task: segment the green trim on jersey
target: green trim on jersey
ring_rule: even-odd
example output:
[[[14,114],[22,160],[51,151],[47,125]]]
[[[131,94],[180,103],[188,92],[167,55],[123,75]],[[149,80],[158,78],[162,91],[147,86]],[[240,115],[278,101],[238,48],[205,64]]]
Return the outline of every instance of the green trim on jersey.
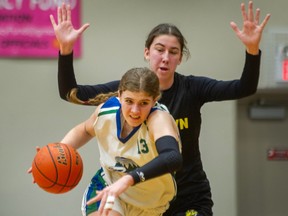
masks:
[[[113,110],[108,110],[100,112],[98,115],[99,116],[110,114],[111,114],[115,113],[119,110],[117,109]]]

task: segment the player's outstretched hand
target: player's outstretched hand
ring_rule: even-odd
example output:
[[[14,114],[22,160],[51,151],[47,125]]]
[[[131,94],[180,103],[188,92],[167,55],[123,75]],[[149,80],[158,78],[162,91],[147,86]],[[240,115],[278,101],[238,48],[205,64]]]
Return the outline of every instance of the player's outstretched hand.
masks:
[[[257,55],[259,52],[259,44],[261,40],[262,33],[270,17],[270,14],[267,14],[261,24],[259,24],[260,22],[260,9],[258,8],[256,9],[256,13],[254,16],[253,9],[253,2],[249,0],[248,6],[248,10],[246,13],[245,4],[243,3],[241,4],[241,8],[243,23],[242,30],[239,29],[235,22],[231,22],[230,25],[236,34],[237,36],[243,43],[246,47],[247,52],[253,55]]]
[[[106,187],[101,191],[96,191],[97,195],[93,198],[88,201],[86,205],[90,205],[100,200],[101,200],[100,205],[98,211],[99,215],[109,215],[110,212],[113,208],[114,202],[117,197],[134,184],[134,181],[131,175],[125,175],[119,179],[111,185]]]
[[[50,20],[52,24],[54,31],[60,47],[60,52],[62,55],[66,55],[71,53],[73,51],[73,47],[76,41],[80,36],[89,26],[88,22],[78,29],[75,29],[71,21],[71,9],[70,5],[66,5],[64,2],[61,7],[58,7],[57,12],[58,22],[57,24],[53,16],[54,15],[50,15]]]

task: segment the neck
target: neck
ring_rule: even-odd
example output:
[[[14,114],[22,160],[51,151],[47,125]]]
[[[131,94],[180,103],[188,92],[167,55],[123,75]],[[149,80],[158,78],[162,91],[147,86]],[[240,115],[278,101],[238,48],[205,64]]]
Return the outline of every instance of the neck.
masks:
[[[160,80],[160,90],[163,91],[168,89],[171,88],[172,84],[173,86],[174,80],[174,76],[172,79],[168,80]]]
[[[121,137],[124,138],[128,136],[131,132],[133,129],[133,127],[129,125],[126,121],[124,121],[121,132]]]

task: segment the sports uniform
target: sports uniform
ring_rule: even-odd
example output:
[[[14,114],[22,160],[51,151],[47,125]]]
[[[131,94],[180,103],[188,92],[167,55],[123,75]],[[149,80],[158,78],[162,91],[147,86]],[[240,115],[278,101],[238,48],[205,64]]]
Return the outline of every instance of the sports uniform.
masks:
[[[203,169],[199,147],[199,137],[201,125],[201,107],[207,102],[237,99],[256,93],[259,75],[261,51],[258,55],[251,55],[246,52],[246,59],[242,75],[239,80],[223,81],[216,80],[205,77],[193,76],[185,76],[175,72],[174,78],[174,82],[170,89],[163,91],[159,102],[167,106],[170,112],[176,121],[179,128],[182,143],[183,165],[181,170],[177,171],[176,175],[177,189],[177,197],[171,204],[165,215],[185,215],[186,211],[194,209],[202,216],[209,216],[213,215],[212,210],[213,202],[211,196],[211,191],[209,182]],[[65,56],[59,55],[58,74],[58,81],[60,94],[61,98],[67,100],[66,96],[72,88],[78,88],[78,98],[82,100],[86,100],[93,97],[97,94],[114,91],[118,88],[119,80],[104,84],[91,86],[83,85],[77,85],[75,78],[73,67],[73,54]]]
[[[92,211],[97,209],[97,204],[91,207],[86,208],[86,201],[95,195],[95,189],[99,190],[111,184],[130,172],[143,166],[158,156],[158,153],[155,142],[151,137],[146,121],[133,129],[127,137],[123,138],[120,135],[124,122],[124,118],[121,113],[120,108],[121,106],[118,97],[112,97],[104,103],[99,112],[96,120],[94,124],[94,128],[98,144],[100,155],[100,161],[102,169],[94,176],[88,189],[85,194],[82,208],[84,215],[88,214]],[[125,192],[120,195],[113,207],[114,210],[126,216],[143,215],[160,216],[168,207],[170,202],[176,194],[176,184],[172,175],[168,173],[140,183],[128,188]],[[159,110],[163,111],[162,106],[157,103],[152,109],[150,113]],[[151,199],[151,193],[153,196]]]

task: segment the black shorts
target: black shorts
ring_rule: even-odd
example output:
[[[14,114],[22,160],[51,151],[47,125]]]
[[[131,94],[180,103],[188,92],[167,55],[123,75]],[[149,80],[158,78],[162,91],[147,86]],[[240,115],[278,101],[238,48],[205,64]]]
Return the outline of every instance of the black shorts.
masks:
[[[165,216],[213,216],[212,208],[213,206],[213,202],[211,198],[211,193],[212,192],[208,191],[205,193],[194,194],[192,195],[183,197],[179,196],[174,200],[170,203],[169,209],[162,215]]]
[[[177,213],[172,216],[203,216],[203,215],[199,213],[195,210],[190,210],[186,212],[178,213]]]

